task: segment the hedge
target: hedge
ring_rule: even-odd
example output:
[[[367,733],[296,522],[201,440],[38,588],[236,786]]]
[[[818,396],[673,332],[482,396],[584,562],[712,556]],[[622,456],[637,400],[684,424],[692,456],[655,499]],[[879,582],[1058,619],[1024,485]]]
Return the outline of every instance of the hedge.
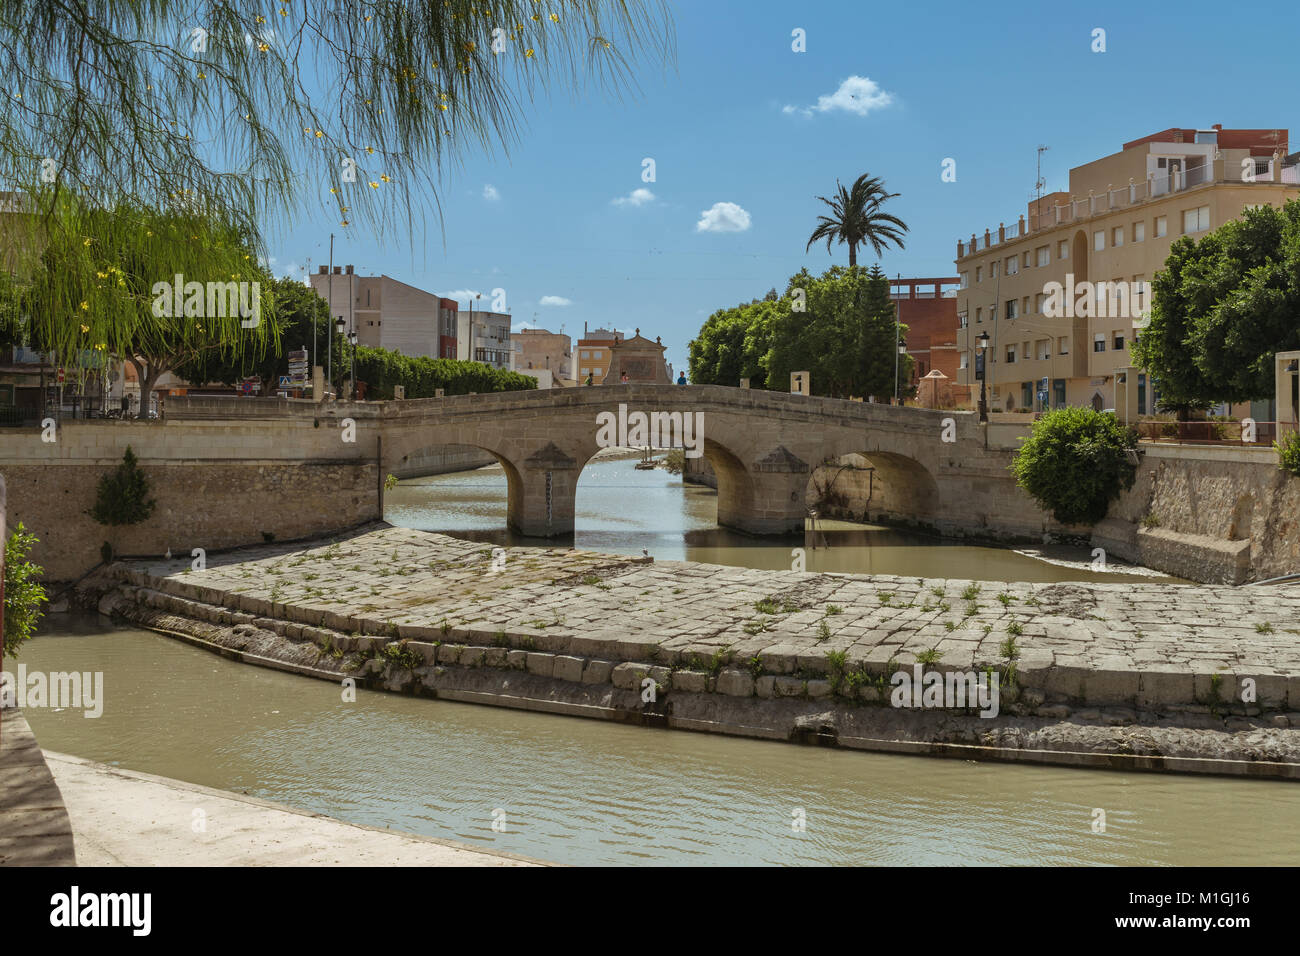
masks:
[[[535,378],[469,361],[438,358],[409,357],[393,351],[379,348],[357,347],[356,352],[356,374],[359,381],[366,383],[368,400],[392,399],[395,385],[405,385],[407,399],[434,397],[436,389],[441,388],[449,395],[535,389],[538,385]]]

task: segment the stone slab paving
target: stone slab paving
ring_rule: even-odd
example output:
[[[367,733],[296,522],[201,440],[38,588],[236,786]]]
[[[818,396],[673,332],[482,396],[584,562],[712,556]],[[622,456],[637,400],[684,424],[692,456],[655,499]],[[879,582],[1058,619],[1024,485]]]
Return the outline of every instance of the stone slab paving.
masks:
[[[846,666],[910,664],[920,655],[942,670],[1005,662],[1012,644],[1023,682],[1067,694],[1082,681],[1106,673],[1111,697],[1141,700],[1137,678],[1157,698],[1191,700],[1231,694],[1235,679],[1250,676],[1278,710],[1300,710],[1300,584],[1244,587],[1139,583],[1001,584],[966,580],[770,571],[643,559],[564,549],[497,548],[484,544],[408,529],[383,526],[309,547],[267,546],[211,558],[204,570],[191,570],[190,559],[131,563],[118,572],[133,584],[281,620],[297,620],[344,633],[531,648],[543,651],[691,666],[721,654],[739,662],[760,658],[766,674],[826,669],[829,655],[843,653]]]
[[[72,828],[62,794],[47,764],[46,758],[21,711],[16,708],[5,708],[0,714],[0,866],[73,866],[77,863]]]

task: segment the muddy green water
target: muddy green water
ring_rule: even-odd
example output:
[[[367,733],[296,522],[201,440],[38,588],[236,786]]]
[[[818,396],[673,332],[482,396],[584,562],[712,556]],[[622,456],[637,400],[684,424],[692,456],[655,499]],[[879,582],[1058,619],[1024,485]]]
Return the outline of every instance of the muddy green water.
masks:
[[[806,570],[976,579],[993,581],[1150,580],[1153,576],[1173,580],[1155,572],[1112,564],[1104,574],[1091,570],[1092,555],[1086,548],[1033,548],[1045,552],[1049,561],[1008,548],[973,545],[885,528],[840,522],[819,522],[817,533],[760,538],[716,527],[716,491],[686,483],[662,470],[637,471],[632,460],[603,460],[585,466],[578,484],[574,536],[559,542],[588,550],[628,554],[648,553],[658,560],[681,560],[774,570],[791,569],[794,549],[803,548]],[[386,519],[393,524],[454,535],[495,544],[553,546],[558,542],[522,537],[506,530],[507,478],[498,465],[477,470],[405,481],[386,494]]]
[[[44,748],[272,800],[356,822],[403,830],[573,864],[1291,864],[1300,863],[1300,788],[1297,784],[1042,768],[839,751],[663,730],[361,691],[355,703],[343,703],[337,685],[233,662],[152,633],[114,627],[107,622],[56,614],[21,656],[30,669],[103,671],[106,703],[101,718],[30,708],[25,712]],[[506,833],[492,830],[493,810],[505,811]],[[1105,833],[1093,832],[1094,809],[1105,810]],[[801,833],[792,826],[800,809],[807,826]]]

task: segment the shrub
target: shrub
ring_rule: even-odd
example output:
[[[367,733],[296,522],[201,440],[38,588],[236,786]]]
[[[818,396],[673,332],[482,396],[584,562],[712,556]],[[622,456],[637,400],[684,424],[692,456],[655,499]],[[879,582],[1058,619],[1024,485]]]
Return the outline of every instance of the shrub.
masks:
[[[1279,455],[1279,467],[1293,475],[1300,476],[1300,431],[1293,431],[1279,442],[1275,442],[1274,446]]]
[[[149,484],[144,474],[139,468],[133,450],[128,446],[124,452],[123,463],[114,471],[101,477],[98,484],[96,501],[89,514],[97,523],[113,526],[136,524],[147,519],[154,509],[155,501],[149,498]]]
[[[1136,468],[1128,459],[1127,452],[1137,446],[1137,432],[1123,427],[1112,413],[1098,412],[1090,408],[1066,407],[1048,412],[1034,423],[1032,432],[1017,452],[1012,468],[1018,484],[1062,524],[1092,524],[1103,519],[1111,502],[1134,483]]]
[[[4,651],[9,656],[17,656],[18,648],[29,639],[42,613],[39,606],[47,599],[46,591],[37,581],[43,570],[27,560],[27,554],[38,539],[19,522],[5,542],[3,585],[4,591],[3,626]]]
[[[436,389],[442,388],[448,396],[453,395],[535,389],[538,379],[518,373],[493,368],[483,363],[449,359],[406,356],[394,351],[378,348],[358,347],[356,351],[356,377],[368,385],[368,397],[375,399],[392,399],[394,385],[404,385],[407,399],[434,397]]]

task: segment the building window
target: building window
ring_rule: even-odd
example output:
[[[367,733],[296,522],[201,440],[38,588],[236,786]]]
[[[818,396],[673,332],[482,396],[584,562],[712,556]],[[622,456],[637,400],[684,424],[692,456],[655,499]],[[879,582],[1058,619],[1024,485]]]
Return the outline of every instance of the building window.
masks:
[[[1125,337],[1123,332],[1114,332],[1112,348],[1116,351],[1122,351],[1125,346]]]
[[[963,311],[958,313],[959,324],[959,328],[964,328],[968,327],[968,317],[967,312]]]
[[[591,373],[589,368],[584,367],[580,369],[580,374],[584,377]]]
[[[1007,364],[1014,364],[1016,361],[1017,351],[1016,347],[1014,345],[1007,347],[1006,357]]]
[[[1040,360],[1044,360],[1050,358],[1050,339],[1045,339],[1043,340],[1039,340],[1037,358]]]
[[[1021,308],[1021,314],[1028,314],[1030,309],[1030,298],[1026,296],[1022,299]]]
[[[1031,358],[1031,346],[1030,342],[1023,342],[1021,346],[1021,355],[1024,361],[1029,361]]]
[[[581,358],[586,359],[591,358],[589,350],[581,350],[580,355]],[[584,372],[585,375],[585,369]]]
[[[1009,299],[1005,304],[1005,317],[1009,320],[1013,320],[1017,318],[1017,309],[1018,303],[1016,299]]]
[[[982,281],[983,273],[983,266],[976,266],[976,276],[975,280],[977,284]]]
[[[969,285],[969,271],[959,273],[960,280],[959,289],[967,289]]]
[[[1144,241],[1145,237],[1145,221],[1138,221],[1133,223],[1133,241],[1135,243]]]
[[[1106,351],[1105,337],[1103,333],[1096,333],[1094,339],[1094,353],[1102,353]]]
[[[602,354],[603,350],[597,349],[592,350],[592,355],[590,356],[594,359],[598,359],[602,358]]]
[[[1155,229],[1154,234],[1157,238],[1166,236],[1167,232],[1167,216],[1160,216],[1155,218]]]
[[[1053,396],[1052,400],[1054,408],[1060,408],[1065,406],[1066,402],[1066,380],[1062,379],[1056,379],[1052,381]]]
[[[1049,263],[1049,258],[1050,250],[1049,246],[1043,245],[1036,250],[1037,267],[1046,267]]]
[[[1064,336],[1059,338],[1058,345],[1058,355],[1069,355],[1069,338]]]
[[[1010,276],[1018,274],[1019,268],[1018,256],[1011,256],[1006,261],[1006,275]]]
[[[1146,284],[1143,276],[1134,276],[1132,285],[1131,310],[1135,315],[1142,316],[1145,312],[1144,298],[1146,291]]]
[[[1183,233],[1192,233],[1207,230],[1209,226],[1209,205],[1193,208],[1183,212]]]
[[[1058,247],[1057,256],[1058,260],[1065,260],[1069,258],[1069,240],[1060,240],[1058,243]]]
[[[969,366],[969,354],[966,350],[960,353],[959,362],[959,369],[967,369]]]
[[[976,323],[982,323],[982,307],[977,307],[976,312]]]
[[[996,260],[990,263],[990,270],[989,274],[991,280],[999,277],[999,264]]]
[[[1034,311],[1038,314],[1042,314],[1045,297],[1045,293],[1039,293],[1035,295],[1035,302]]]
[[[1124,230],[1122,226],[1120,227],[1114,227],[1112,230],[1112,247],[1121,247],[1124,243]]]
[[[1099,230],[1094,233],[1094,251],[1103,251],[1105,248],[1105,235],[1104,230]]]

